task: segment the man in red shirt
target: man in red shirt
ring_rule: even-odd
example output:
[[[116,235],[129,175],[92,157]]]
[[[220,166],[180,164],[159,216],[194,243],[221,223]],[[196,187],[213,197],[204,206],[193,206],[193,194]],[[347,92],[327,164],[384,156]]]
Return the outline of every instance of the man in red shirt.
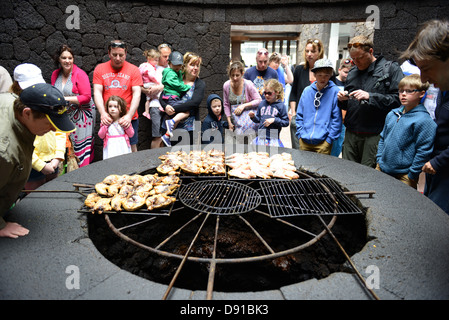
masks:
[[[105,107],[105,103],[110,96],[115,95],[122,97],[127,103],[127,108],[128,112],[119,120],[119,124],[125,129],[132,125],[135,132],[138,132],[138,115],[137,111],[141,97],[141,87],[143,83],[138,67],[126,61],[127,47],[123,41],[115,40],[108,45],[108,53],[110,60],[100,64],[95,68],[93,78],[93,88],[95,105],[99,112],[101,117],[101,124],[108,125],[112,123],[112,119],[109,115]],[[132,153],[137,151],[138,136],[136,133],[130,140]]]

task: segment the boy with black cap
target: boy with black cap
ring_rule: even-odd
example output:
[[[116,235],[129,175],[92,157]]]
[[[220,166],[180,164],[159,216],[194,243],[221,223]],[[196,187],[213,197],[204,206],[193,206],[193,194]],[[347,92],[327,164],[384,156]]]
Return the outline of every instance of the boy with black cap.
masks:
[[[0,172],[2,178],[0,182],[0,237],[10,237],[14,238],[28,234],[29,231],[16,223],[4,222],[3,215],[11,208],[25,184],[30,174],[32,163],[33,144],[36,135],[41,136],[48,132],[57,130],[70,133],[76,129],[66,112],[66,102],[61,92],[50,84],[40,83],[26,88],[14,102],[14,108],[4,104],[11,101],[6,98],[0,96]]]
[[[164,86],[164,90],[161,96],[168,105],[174,106],[181,101],[181,98],[184,93],[191,89],[191,86],[184,84],[183,77],[181,69],[183,64],[183,57],[181,53],[176,50],[169,55],[169,67],[164,69],[162,73],[162,83]],[[179,122],[189,117],[190,113],[188,112],[179,112],[172,118],[165,121],[165,125],[167,132],[162,136],[162,140],[167,146],[171,146],[170,138],[173,130]]]

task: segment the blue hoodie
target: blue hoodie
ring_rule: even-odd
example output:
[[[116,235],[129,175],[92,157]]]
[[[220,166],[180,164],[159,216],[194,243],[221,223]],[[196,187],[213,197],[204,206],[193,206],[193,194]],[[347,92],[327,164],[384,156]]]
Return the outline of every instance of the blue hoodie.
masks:
[[[223,101],[222,101],[221,97],[216,94],[212,94],[208,96],[207,103],[208,114],[204,120],[201,127],[202,135],[202,144],[208,144],[212,142],[217,143],[224,143],[224,128],[228,128],[228,124],[225,120],[223,105]],[[221,111],[220,119],[214,114],[211,108],[211,102],[215,99],[220,99],[222,108]],[[214,141],[214,136],[216,132],[217,129],[221,135],[221,141]],[[205,136],[206,131],[206,135],[211,134],[210,138]],[[207,130],[211,129],[211,131]]]
[[[317,145],[325,140],[331,144],[340,136],[342,125],[342,118],[341,111],[338,106],[338,102],[337,95],[340,90],[331,80],[328,85],[321,90],[322,95],[320,99],[319,107],[315,107],[314,100],[318,91],[316,81],[304,89],[297,107],[296,123],[297,129],[296,136],[300,139],[309,144]]]

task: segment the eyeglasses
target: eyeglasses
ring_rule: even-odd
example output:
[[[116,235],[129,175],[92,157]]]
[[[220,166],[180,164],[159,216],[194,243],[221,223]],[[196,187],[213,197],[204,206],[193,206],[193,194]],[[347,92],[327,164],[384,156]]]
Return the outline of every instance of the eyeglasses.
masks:
[[[109,45],[110,48],[121,48],[126,49],[126,44],[123,42],[111,42]]]
[[[266,95],[270,96],[274,94],[275,93],[270,91],[266,91],[265,90],[264,95]]]
[[[409,89],[405,89],[403,90],[399,90],[399,94],[412,94],[416,92],[420,92],[422,90],[415,89],[411,90]]]
[[[347,49],[351,49],[353,47],[357,48],[364,47],[371,48],[373,47],[369,44],[359,43],[348,43],[347,47],[349,48]]]
[[[315,95],[314,104],[314,105],[317,109],[319,107],[321,103],[320,100],[323,94],[322,92],[318,91],[317,91]]]
[[[262,55],[262,54],[266,56],[268,56],[268,51],[267,51],[263,49],[259,50],[259,52],[258,50],[257,55]]]

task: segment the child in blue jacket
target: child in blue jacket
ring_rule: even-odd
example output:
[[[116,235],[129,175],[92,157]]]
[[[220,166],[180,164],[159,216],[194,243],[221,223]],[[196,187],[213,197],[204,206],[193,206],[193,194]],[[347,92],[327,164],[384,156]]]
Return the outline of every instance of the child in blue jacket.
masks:
[[[380,139],[376,158],[377,162],[377,169],[398,179],[410,186],[416,189],[419,175],[424,164],[430,159],[433,148],[437,125],[432,119],[424,105],[420,103],[429,85],[422,83],[419,74],[413,74],[403,78],[399,84],[399,97],[402,105],[398,108],[394,109],[387,114],[383,130],[380,135]]]
[[[338,105],[337,95],[340,90],[330,78],[333,76],[334,70],[331,61],[327,59],[320,59],[315,62],[314,67],[311,71],[315,73],[316,81],[309,86],[305,88],[298,103],[296,121],[297,130],[296,135],[300,141],[300,150],[311,151],[331,155],[332,144],[340,135],[342,127],[342,118],[341,111]]]
[[[284,92],[282,84],[277,79],[269,79],[264,84],[264,91],[265,99],[261,101],[258,107],[257,112],[251,111],[248,114],[252,121],[259,124],[258,129],[258,136],[253,140],[252,144],[259,145],[285,147],[279,137],[282,127],[287,127],[289,123],[288,115],[283,102],[284,98]]]
[[[224,115],[223,102],[221,98],[216,94],[210,94],[207,100],[207,104],[208,114],[204,120],[201,127],[202,135],[202,143],[207,144],[211,143],[220,144],[224,142],[224,129],[229,127],[225,116]]]

